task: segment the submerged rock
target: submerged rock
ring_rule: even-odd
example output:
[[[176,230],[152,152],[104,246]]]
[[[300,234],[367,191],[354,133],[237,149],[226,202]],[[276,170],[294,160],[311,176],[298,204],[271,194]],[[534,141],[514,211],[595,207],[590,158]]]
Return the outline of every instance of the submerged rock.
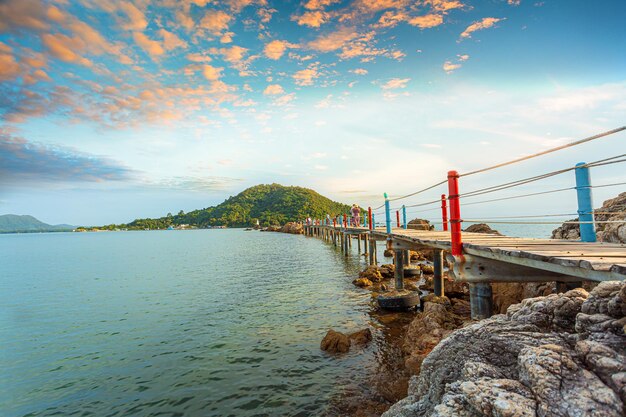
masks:
[[[370,328],[366,328],[347,335],[343,333],[330,329],[321,342],[320,346],[321,350],[331,353],[347,353],[352,345],[361,346],[367,345],[372,339],[372,334]]]
[[[369,287],[373,285],[373,282],[370,280],[366,278],[358,278],[353,281],[353,284],[357,286],[362,288]]]
[[[348,336],[352,343],[356,345],[366,345],[371,341],[373,337],[370,328],[366,328],[353,333],[352,333]]]
[[[321,342],[320,346],[321,350],[326,351],[330,353],[344,353],[349,351],[351,343],[350,338],[344,334],[331,329],[327,333]]]
[[[359,277],[361,278],[365,278],[373,282],[379,282],[383,280],[383,276],[381,274],[381,268],[375,265],[370,265],[364,270],[359,273]]]
[[[419,375],[412,378],[407,397],[391,407],[383,416],[388,417],[443,416],[603,416],[616,417],[624,415],[624,402],[626,398],[626,347],[624,303],[626,299],[626,283],[603,282],[588,293],[582,289],[527,299],[508,308],[506,315],[498,315],[448,333],[419,364]],[[445,325],[450,316],[445,311],[445,304],[426,303],[430,316],[413,325],[412,336],[405,349],[416,351],[423,350],[446,330]]]

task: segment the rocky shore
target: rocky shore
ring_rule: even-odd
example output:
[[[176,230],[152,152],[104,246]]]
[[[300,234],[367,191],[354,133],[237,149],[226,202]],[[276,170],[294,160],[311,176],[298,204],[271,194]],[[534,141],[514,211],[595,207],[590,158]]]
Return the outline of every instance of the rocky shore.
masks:
[[[411,379],[407,397],[392,406],[383,417],[432,416],[623,416],[626,395],[626,284],[617,282],[603,282],[589,293],[581,288],[564,293],[526,299],[521,303],[510,306],[507,312],[466,326],[446,335],[422,361],[418,375]],[[424,315],[433,310],[435,316],[449,317],[448,307],[434,306],[426,302]],[[435,319],[437,327],[441,328],[440,322]]]
[[[598,241],[603,242],[622,243],[626,243],[626,223],[601,223],[608,221],[626,221],[626,192],[625,192],[612,199],[606,200],[600,208],[596,209],[594,217],[597,222],[596,227],[596,233]],[[557,239],[572,239],[576,240],[580,239],[580,229],[578,224],[567,223],[553,231],[552,238]],[[578,221],[577,217],[569,221]]]
[[[352,281],[355,286],[372,294],[372,328],[346,334],[330,329],[320,344],[321,349],[339,357],[353,347],[365,350],[372,339],[382,332],[386,345],[376,354],[378,364],[364,376],[368,390],[348,393],[334,400],[333,412],[326,415],[402,417],[480,417],[568,416],[614,417],[626,415],[626,282],[583,283],[583,287],[557,294],[556,283],[492,283],[494,316],[480,321],[470,319],[469,290],[466,283],[454,281],[445,276],[444,284],[445,296],[439,298],[433,294],[432,251],[411,252],[411,260],[423,275],[404,278],[405,288],[423,293],[421,312],[390,313],[377,309],[375,298],[393,290],[394,265],[368,266]],[[608,201],[595,211],[597,221],[623,220],[626,209],[626,192]],[[626,242],[626,225],[613,223],[599,223],[598,241]],[[553,238],[579,239],[577,225],[565,224],[553,232]],[[500,234],[485,224],[469,226],[466,232]],[[274,230],[286,233],[303,234],[302,226],[295,223]],[[427,221],[415,220],[412,227],[424,230],[431,229]]]

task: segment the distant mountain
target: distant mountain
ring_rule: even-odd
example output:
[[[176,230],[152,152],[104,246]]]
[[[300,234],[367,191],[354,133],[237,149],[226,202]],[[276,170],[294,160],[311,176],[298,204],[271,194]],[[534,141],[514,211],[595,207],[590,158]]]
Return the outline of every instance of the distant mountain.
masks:
[[[347,213],[351,206],[333,201],[310,189],[292,186],[283,186],[278,184],[264,185],[251,187],[228,199],[219,205],[185,213],[181,211],[176,215],[168,214],[167,216],[155,219],[138,219],[126,225],[110,225],[102,228],[107,229],[123,228],[134,229],[162,229],[183,224],[199,227],[216,226],[241,227],[254,225],[257,219],[262,226],[278,224],[305,219],[308,215],[313,218],[323,218],[328,214],[334,216]]]
[[[7,214],[5,215],[0,215],[0,233],[20,233],[43,232],[73,231],[74,226],[62,224],[60,225],[50,225],[43,222],[30,215],[19,215]]]

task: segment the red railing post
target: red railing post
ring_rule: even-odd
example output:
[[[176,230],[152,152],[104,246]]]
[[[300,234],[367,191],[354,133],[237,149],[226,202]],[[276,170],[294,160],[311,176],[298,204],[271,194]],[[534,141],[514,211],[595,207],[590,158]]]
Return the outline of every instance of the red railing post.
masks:
[[[372,230],[373,226],[372,225],[372,211],[371,207],[368,207],[368,222],[369,230]]]
[[[348,215],[347,213],[344,219],[344,228],[347,228],[348,226]]]
[[[335,218],[337,217],[333,218],[333,227],[336,228],[337,222],[337,218]]]
[[[442,193],[441,197],[442,221],[443,227],[443,231],[448,231],[448,221],[447,208],[447,204],[446,195]]]
[[[400,228],[400,215],[399,211],[396,211],[396,217],[397,223],[397,227]]]
[[[457,171],[448,171],[448,198],[450,205],[450,218],[451,240],[451,254],[454,256],[462,256],[462,243],[461,224],[462,222],[460,212],[459,192],[458,183],[459,175]]]

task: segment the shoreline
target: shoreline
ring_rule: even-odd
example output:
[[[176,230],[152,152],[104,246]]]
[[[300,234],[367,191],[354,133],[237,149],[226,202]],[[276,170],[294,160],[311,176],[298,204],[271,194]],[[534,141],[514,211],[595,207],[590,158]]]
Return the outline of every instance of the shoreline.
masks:
[[[576,289],[558,291],[557,282],[492,283],[494,312],[491,317],[475,320],[470,317],[469,290],[467,283],[451,281],[444,273],[445,296],[437,297],[428,286],[430,268],[424,268],[425,276],[417,283],[405,278],[405,284],[423,292],[421,310],[413,313],[386,313],[378,308],[375,301],[379,291],[385,291],[391,275],[362,285],[352,282],[372,295],[370,315],[375,331],[395,337],[383,337],[385,344],[378,347],[377,357],[385,356],[384,352],[396,351],[392,360],[379,361],[374,372],[370,370],[363,373],[362,380],[369,382],[370,390],[337,397],[330,405],[342,415],[360,417],[392,417],[478,415],[552,415],[551,409],[573,409],[590,416],[619,416],[626,412],[626,382],[618,376],[626,372],[626,283],[618,281],[585,281]],[[558,361],[568,361],[572,376],[550,374],[549,355],[556,355]],[[428,266],[428,254],[415,253],[419,266]],[[366,267],[359,277],[371,269],[380,270],[386,268],[385,264]],[[475,358],[485,362],[474,366],[473,356],[464,353],[475,350]],[[531,363],[540,363],[540,369],[531,372]],[[399,320],[384,320],[385,316],[404,317]],[[595,391],[602,392],[603,399],[596,399]],[[594,322],[604,322],[603,327],[594,327]],[[503,377],[506,381],[504,388],[499,382]],[[455,355],[441,353],[453,350]],[[435,393],[430,386],[438,386]]]

